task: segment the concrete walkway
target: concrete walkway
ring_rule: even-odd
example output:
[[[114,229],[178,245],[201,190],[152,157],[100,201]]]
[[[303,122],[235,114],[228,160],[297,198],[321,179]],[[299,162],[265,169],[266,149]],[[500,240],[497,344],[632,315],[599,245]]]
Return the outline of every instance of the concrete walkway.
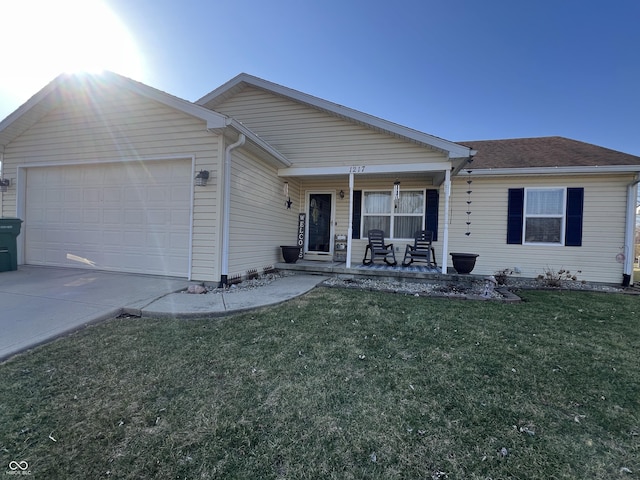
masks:
[[[116,317],[122,313],[129,313],[149,317],[197,317],[218,316],[279,303],[307,292],[323,281],[326,277],[305,274],[280,278],[266,286],[253,289],[240,289],[223,293],[193,294],[181,293],[192,283],[185,279],[95,271],[82,269],[21,266],[17,271],[0,273],[0,356],[1,360],[94,322]]]
[[[279,278],[267,285],[254,288],[228,290],[223,293],[212,292],[205,294],[174,293],[158,299],[141,310],[142,316],[153,317],[196,318],[206,316],[219,316],[277,304],[306,293],[325,280],[326,276],[303,274],[298,274]]]

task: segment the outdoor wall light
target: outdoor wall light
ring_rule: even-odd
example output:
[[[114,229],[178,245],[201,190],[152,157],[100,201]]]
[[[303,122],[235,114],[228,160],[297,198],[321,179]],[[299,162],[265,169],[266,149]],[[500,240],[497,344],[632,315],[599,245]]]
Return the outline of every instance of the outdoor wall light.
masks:
[[[4,193],[5,192],[6,192],[11,183],[10,179],[0,179],[0,192]]]
[[[195,177],[195,185],[198,186],[206,186],[210,175],[209,171],[205,170],[201,170]]]
[[[344,200],[345,194],[344,190],[340,190],[339,195],[339,196],[342,200],[343,198]]]

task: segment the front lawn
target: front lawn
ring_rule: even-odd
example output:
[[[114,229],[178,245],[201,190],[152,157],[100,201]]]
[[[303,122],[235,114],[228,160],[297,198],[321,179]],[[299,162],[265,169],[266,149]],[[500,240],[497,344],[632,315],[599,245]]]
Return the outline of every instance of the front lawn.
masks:
[[[577,292],[525,292],[521,304],[449,300],[340,289],[321,288],[281,306],[221,319],[179,321],[119,318],[89,328],[0,365],[0,472],[21,473],[24,466],[34,479],[211,479],[306,478],[367,479],[588,479],[637,478],[640,472],[640,298],[630,295]]]

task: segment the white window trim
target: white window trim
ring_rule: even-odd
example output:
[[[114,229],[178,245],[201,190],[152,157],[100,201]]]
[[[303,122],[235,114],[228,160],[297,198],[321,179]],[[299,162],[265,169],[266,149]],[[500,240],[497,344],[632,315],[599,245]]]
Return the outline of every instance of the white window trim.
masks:
[[[565,245],[566,216],[567,202],[567,187],[553,186],[546,187],[525,187],[524,196],[523,221],[522,242],[523,245],[544,246],[550,246],[559,247]],[[527,192],[537,190],[563,190],[561,213],[560,215],[530,214],[527,213],[527,201],[528,197]],[[560,242],[526,242],[526,228],[528,218],[561,218],[560,229]]]
[[[393,237],[394,227],[394,220],[395,216],[399,216],[406,217],[410,216],[422,218],[421,225],[421,229],[425,229],[426,213],[425,203],[426,201],[426,189],[414,188],[406,188],[400,192],[421,192],[423,196],[422,214],[394,214],[394,208],[393,189],[372,189],[362,190],[361,221],[361,227],[360,238],[365,239],[367,238],[367,233],[364,226],[364,218],[370,216],[376,217],[385,216],[390,216],[390,230],[388,239],[395,240],[414,240],[411,238]],[[364,208],[366,193],[375,193],[380,192],[390,193],[390,209],[389,213],[384,213],[366,214]]]

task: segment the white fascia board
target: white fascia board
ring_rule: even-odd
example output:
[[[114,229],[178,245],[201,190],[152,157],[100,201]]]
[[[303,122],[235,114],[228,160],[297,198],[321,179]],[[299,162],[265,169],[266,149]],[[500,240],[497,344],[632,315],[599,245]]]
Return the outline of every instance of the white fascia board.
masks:
[[[280,166],[290,167],[292,164],[284,155],[245,126],[236,120],[228,117],[226,117],[226,125],[232,128],[238,132],[245,135],[245,137],[279,162]]]
[[[502,168],[474,169],[472,164],[470,168],[475,176],[521,176],[544,175],[564,175],[587,174],[602,174],[631,173],[640,172],[640,165],[624,165],[602,166],[568,167],[541,167],[519,168]]]
[[[0,122],[0,139],[2,136],[2,132],[15,122],[28,113],[31,109],[42,101],[54,90],[61,84],[69,78],[69,74],[61,74],[32,96],[29,100],[19,107]]]
[[[199,105],[205,104],[235,87],[243,82],[255,87],[266,90],[322,110],[328,111],[342,117],[348,118],[360,123],[366,124],[377,129],[381,130],[410,139],[422,144],[428,145],[448,154],[449,158],[468,158],[472,150],[462,145],[387,121],[382,119],[302,92],[250,75],[242,73],[212,92],[203,97],[195,103]]]
[[[398,174],[409,173],[432,172],[441,172],[449,170],[452,165],[448,162],[438,162],[434,163],[397,164],[375,165],[334,166],[328,167],[297,167],[283,168],[278,170],[278,176],[283,177],[293,177],[334,175],[365,174]]]

